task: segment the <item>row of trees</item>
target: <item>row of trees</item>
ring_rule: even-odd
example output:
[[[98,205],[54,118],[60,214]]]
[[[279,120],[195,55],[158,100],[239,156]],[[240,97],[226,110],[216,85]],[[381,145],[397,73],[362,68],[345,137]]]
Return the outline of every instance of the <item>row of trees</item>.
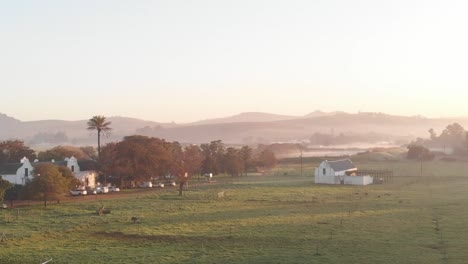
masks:
[[[430,148],[434,148],[443,149],[450,148],[454,154],[460,154],[464,155],[468,154],[468,133],[459,123],[454,123],[449,125],[438,135],[434,129],[429,129],[429,138],[427,139],[419,138],[409,144],[407,148],[408,148],[407,159],[427,160],[431,160],[435,158],[435,154],[430,151]]]
[[[341,133],[337,134],[331,133],[324,133],[316,132],[309,138],[310,144],[315,145],[321,145],[325,146],[349,144],[359,142],[364,142],[373,143],[388,140],[388,135],[380,134],[372,132],[366,133],[353,133],[349,134]]]
[[[58,146],[48,150],[36,153],[21,141],[17,140],[0,142],[0,163],[13,162],[18,162],[21,158],[26,157],[31,160],[38,159],[43,161],[52,159],[59,160],[73,156],[79,159],[94,159],[98,161],[100,173],[107,175],[117,176],[120,187],[131,181],[149,181],[153,176],[173,175],[179,177],[181,183],[180,188],[191,175],[210,173],[217,174],[224,173],[234,176],[246,174],[248,170],[259,169],[263,170],[273,168],[276,164],[276,158],[273,151],[264,146],[255,150],[246,145],[240,148],[228,147],[220,140],[200,145],[193,145],[183,146],[177,142],[169,142],[162,139],[137,135],[125,137],[122,141],[107,144],[101,149],[101,135],[107,136],[111,131],[110,124],[104,116],[95,116],[87,122],[87,129],[97,131],[98,138],[97,153],[90,147],[82,147]],[[68,168],[45,163],[35,165],[35,176],[32,181],[26,184],[22,191],[24,198],[43,199],[46,206],[47,200],[58,199],[68,190],[78,185],[79,183]],[[0,196],[3,200],[3,192],[12,186],[0,180]],[[105,184],[108,177],[104,177]]]
[[[423,146],[414,144],[410,144],[407,148],[408,148],[407,157],[408,159],[417,160],[422,160],[426,161],[433,160],[435,157],[434,153],[433,153],[427,148]]]
[[[64,160],[65,158],[73,156],[78,159],[97,159],[97,155],[96,151],[93,147],[89,146],[82,147],[68,146],[57,146],[48,150],[38,152],[37,155],[34,150],[24,144],[24,142],[19,140],[8,140],[0,142],[0,163],[12,163],[19,162],[23,157],[27,157],[31,161],[37,159],[41,161],[60,160]]]
[[[120,185],[123,186],[125,182],[136,181],[147,181],[155,176],[172,175],[176,176],[201,174],[210,173],[217,174],[224,173],[235,176],[246,174],[248,170],[253,170],[258,168],[267,169],[271,168],[276,165],[276,158],[273,152],[269,150],[264,150],[260,152],[255,151],[248,146],[244,146],[240,148],[228,147],[220,140],[211,142],[206,144],[182,146],[179,142],[169,142],[162,139],[151,137],[136,135],[125,137],[122,141],[105,145],[102,149],[101,160],[102,170],[105,174],[115,176],[119,179]]]
[[[455,154],[468,154],[468,133],[459,123],[454,123],[449,125],[439,134],[432,128],[428,130],[429,134],[429,138],[427,139],[419,138],[410,144],[415,145],[423,146],[427,148],[438,148],[440,149],[449,148],[453,150]]]
[[[35,199],[44,201],[44,206],[47,206],[47,201],[54,200],[58,201],[71,189],[80,185],[80,181],[75,177],[68,167],[64,166],[57,166],[51,163],[41,163],[34,166],[34,176],[31,181],[28,181],[25,186],[18,185],[14,186],[9,182],[0,178],[0,203],[3,202],[3,198],[6,196],[11,201],[18,199]]]
[[[60,201],[61,197],[71,189],[80,185],[80,182],[66,166],[56,166],[51,163],[43,163],[35,165],[34,169],[35,177],[23,187],[22,198],[29,199],[39,199],[44,201],[44,206],[47,206],[47,201],[54,200]]]

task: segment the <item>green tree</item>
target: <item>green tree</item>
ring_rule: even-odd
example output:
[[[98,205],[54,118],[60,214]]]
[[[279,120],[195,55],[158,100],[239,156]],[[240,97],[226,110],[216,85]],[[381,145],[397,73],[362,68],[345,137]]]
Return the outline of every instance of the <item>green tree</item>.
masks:
[[[434,157],[434,155],[430,150],[423,146],[414,144],[410,144],[407,148],[408,148],[407,157],[408,159],[421,160],[432,160]]]
[[[180,175],[185,173],[186,172],[185,168],[183,151],[182,147],[179,142],[166,142],[166,146],[170,154],[170,163],[169,174],[174,175]]]
[[[86,156],[84,157],[87,159],[91,159],[95,160],[99,157],[97,157],[97,153],[94,147],[90,146],[82,146],[84,147],[80,147],[80,148]]]
[[[122,188],[127,177],[126,170],[121,167],[122,165],[117,162],[118,154],[116,150],[117,143],[113,142],[107,144],[102,148],[101,159],[101,169],[104,175],[109,176],[117,176],[119,180],[118,186]]]
[[[110,173],[124,177],[129,180],[136,181],[148,181],[153,176],[167,175],[173,169],[172,156],[172,148],[170,143],[158,138],[152,138],[144,136],[129,136],[114,145],[106,146],[105,153],[103,156],[103,163],[106,173]]]
[[[74,157],[79,160],[81,159],[85,159],[88,157],[87,155],[81,148],[72,146],[56,146],[51,149],[44,151],[39,152],[38,157],[39,161],[49,161],[53,159],[58,161],[59,160],[63,160],[66,158]]]
[[[249,146],[243,146],[240,150],[240,154],[242,162],[242,166],[243,174],[247,176],[247,172],[252,165],[253,165],[252,154],[253,151],[252,150]]]
[[[13,186],[9,181],[3,180],[1,176],[0,177],[0,203],[3,203],[4,197],[7,190],[13,187]]]
[[[430,139],[433,140],[437,139],[437,135],[434,129],[432,128],[431,127],[428,131],[430,135]]]
[[[111,123],[110,121],[106,121],[106,117],[98,115],[99,116],[94,116],[90,119],[89,119],[87,123],[88,127],[87,129],[93,131],[97,131],[98,141],[98,161],[100,160],[101,148],[100,146],[101,134],[107,137],[109,136],[112,129],[111,126],[110,128]]]
[[[218,174],[224,172],[223,164],[223,160],[225,152],[225,148],[224,143],[220,140],[210,142],[210,144],[202,144],[201,147],[204,156],[204,160],[202,166],[202,173],[209,173]]]
[[[44,202],[44,207],[47,207],[47,200],[58,200],[66,194],[69,189],[70,182],[67,178],[63,176],[59,169],[59,167],[50,163],[44,163],[42,164],[37,164],[34,169],[35,175],[32,180],[25,186],[25,190],[31,198],[36,199],[42,199]]]
[[[256,159],[257,161],[257,165],[262,168],[265,169],[270,169],[276,166],[277,160],[275,155],[272,150],[266,149],[259,153],[259,154]]]
[[[36,157],[35,151],[25,145],[23,141],[17,140],[6,140],[8,141],[4,141],[0,142],[0,163],[13,162],[18,163],[23,157],[27,157],[31,161],[35,159]]]
[[[224,158],[224,162],[223,166],[227,174],[228,173],[231,177],[238,176],[243,170],[243,161],[242,159],[240,150],[236,149],[232,147],[226,148],[226,152]]]
[[[466,132],[465,135],[465,146],[468,151],[468,132]]]
[[[196,145],[189,145],[184,148],[183,159],[185,172],[187,172],[191,175],[200,174],[201,172],[201,167],[204,159],[203,154],[200,148]]]
[[[455,148],[458,148],[465,139],[465,131],[463,127],[459,124],[458,123],[455,123],[448,125],[442,132],[438,139],[445,145],[448,145]]]
[[[83,184],[77,179],[69,168],[65,166],[58,166],[58,169],[61,174],[66,180],[68,184],[68,189],[73,189]]]
[[[178,175],[179,187],[179,196],[182,196],[183,194],[183,190],[184,186],[188,183],[189,179],[193,176],[192,175],[188,173],[186,173]]]

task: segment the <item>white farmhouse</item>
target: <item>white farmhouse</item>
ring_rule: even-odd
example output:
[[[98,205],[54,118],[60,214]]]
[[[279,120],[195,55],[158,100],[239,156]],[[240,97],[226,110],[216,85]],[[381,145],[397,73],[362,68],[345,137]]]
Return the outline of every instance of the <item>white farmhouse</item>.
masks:
[[[373,183],[373,179],[370,175],[360,176],[356,175],[358,170],[356,166],[355,166],[350,159],[342,159],[344,160],[328,161],[326,160],[321,163],[319,167],[315,169],[315,183],[320,184],[340,184],[363,185],[367,185]]]
[[[96,180],[98,175],[97,168],[97,162],[92,160],[78,160],[72,156],[71,158],[67,158],[63,161],[58,161],[52,162],[56,165],[63,166],[67,166],[74,175],[82,184],[82,186],[87,187],[96,188]]]
[[[0,175],[4,180],[8,181],[13,184],[25,185],[27,181],[32,180],[33,174],[33,167],[28,159],[25,157],[18,163],[6,163],[0,164]]]
[[[32,165],[26,157],[18,163],[0,163],[0,175],[3,179],[8,181],[13,184],[18,185],[25,185],[28,180],[32,180],[34,173],[34,165],[41,163],[52,163],[58,166],[64,166],[68,167],[77,179],[81,182],[82,186],[94,188],[96,186],[97,170],[97,163],[92,160],[77,160],[75,157],[67,158],[63,161],[39,162],[35,161]]]

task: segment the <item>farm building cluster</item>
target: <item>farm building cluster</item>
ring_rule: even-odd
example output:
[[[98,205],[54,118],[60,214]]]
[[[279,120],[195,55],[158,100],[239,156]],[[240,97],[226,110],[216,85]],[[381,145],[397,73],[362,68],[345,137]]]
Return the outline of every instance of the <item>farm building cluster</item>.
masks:
[[[17,163],[0,163],[0,176],[4,179],[15,185],[24,185],[34,177],[34,165],[42,163],[51,163],[60,166],[66,166],[82,184],[82,186],[94,188],[96,186],[97,170],[97,165],[96,161],[90,160],[78,160],[72,156],[71,158],[67,158],[63,161],[57,161],[53,160],[45,162],[40,162],[36,160],[32,163],[25,157]]]
[[[359,185],[368,185],[374,183],[374,178],[369,175],[361,175],[356,167],[350,159],[341,159],[343,160],[330,161],[326,160],[322,162],[315,170],[315,184],[336,184]]]

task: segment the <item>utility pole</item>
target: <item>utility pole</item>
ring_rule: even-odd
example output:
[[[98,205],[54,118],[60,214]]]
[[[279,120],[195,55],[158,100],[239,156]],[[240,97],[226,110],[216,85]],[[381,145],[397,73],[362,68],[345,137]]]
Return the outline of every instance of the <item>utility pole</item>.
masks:
[[[303,151],[301,147],[300,154],[300,166],[301,178],[303,175]]]
[[[422,178],[423,166],[423,160],[421,157],[420,162],[420,175]]]

